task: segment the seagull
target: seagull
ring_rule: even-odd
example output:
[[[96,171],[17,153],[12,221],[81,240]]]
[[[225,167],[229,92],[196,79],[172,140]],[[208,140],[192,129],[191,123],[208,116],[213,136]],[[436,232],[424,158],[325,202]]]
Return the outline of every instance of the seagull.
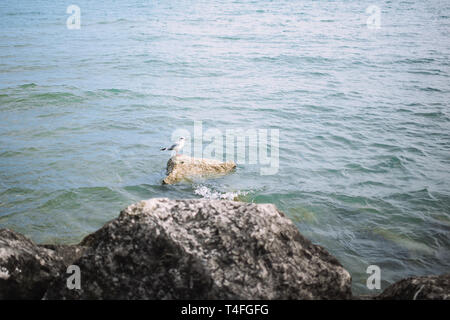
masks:
[[[178,141],[174,144],[171,146],[167,148],[168,147],[161,148],[161,151],[167,151],[165,150],[171,151],[175,151],[177,156],[180,154],[178,152],[184,147],[185,143],[185,139],[184,137],[180,137]]]

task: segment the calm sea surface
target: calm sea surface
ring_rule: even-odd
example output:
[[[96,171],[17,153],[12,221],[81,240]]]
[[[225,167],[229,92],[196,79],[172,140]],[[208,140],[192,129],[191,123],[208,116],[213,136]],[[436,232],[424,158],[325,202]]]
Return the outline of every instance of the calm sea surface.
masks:
[[[117,215],[121,209],[136,201],[154,197],[187,198],[240,196],[243,201],[275,204],[293,220],[303,234],[335,255],[352,274],[355,293],[377,293],[366,288],[367,266],[374,264],[381,268],[382,287],[409,275],[441,274],[450,270],[450,5],[447,1],[147,1],[83,1],[67,2],[2,0],[0,4],[0,225],[22,233],[41,243],[75,243]],[[193,132],[194,121],[202,121],[203,129],[280,129],[278,174],[262,176],[258,165],[241,164],[234,174],[223,178],[169,186],[160,185],[169,155],[159,151],[159,147],[170,143],[172,133],[179,128]],[[81,8],[81,30],[70,30],[66,28],[67,8],[72,3]],[[381,8],[381,29],[369,29],[366,24],[370,4]]]

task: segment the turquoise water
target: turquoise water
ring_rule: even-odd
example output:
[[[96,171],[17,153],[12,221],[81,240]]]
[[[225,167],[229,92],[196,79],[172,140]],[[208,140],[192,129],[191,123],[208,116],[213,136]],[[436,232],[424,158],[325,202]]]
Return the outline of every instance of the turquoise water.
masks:
[[[22,2],[5,0],[0,3],[0,225],[23,233],[38,242],[74,243],[118,215],[120,210],[135,201],[154,197],[187,198],[240,196],[243,201],[274,203],[291,217],[303,234],[335,255],[351,273],[355,293],[375,294],[366,288],[367,266],[374,264],[381,268],[382,287],[409,275],[438,274],[450,271],[450,40],[450,3],[442,1],[168,1],[75,1],[81,10],[81,30],[67,30],[66,25],[68,3],[57,4],[47,0]],[[161,186],[168,154],[159,152],[159,146],[169,144],[174,130],[181,128],[193,131],[194,121],[202,121],[204,129],[280,129],[279,171],[276,175],[261,176],[258,165],[241,164],[235,173],[224,178],[170,186]],[[366,8],[373,4],[381,7],[381,29],[368,29]]]

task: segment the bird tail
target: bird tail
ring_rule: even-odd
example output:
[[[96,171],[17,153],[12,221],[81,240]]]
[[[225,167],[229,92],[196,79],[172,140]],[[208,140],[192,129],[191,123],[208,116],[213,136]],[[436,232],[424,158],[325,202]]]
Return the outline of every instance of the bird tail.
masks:
[[[161,149],[159,150],[164,151],[168,149],[165,147],[161,147]]]

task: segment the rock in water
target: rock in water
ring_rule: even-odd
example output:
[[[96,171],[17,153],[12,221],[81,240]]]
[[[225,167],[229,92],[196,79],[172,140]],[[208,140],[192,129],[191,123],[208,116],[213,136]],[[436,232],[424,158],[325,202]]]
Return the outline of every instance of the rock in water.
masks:
[[[163,181],[164,184],[173,184],[183,180],[195,177],[202,177],[223,175],[230,172],[236,168],[236,164],[231,161],[227,162],[223,162],[213,159],[194,158],[184,155],[171,157],[167,164],[167,177]]]
[[[55,246],[53,251],[50,245],[49,248],[37,245],[22,235],[7,229],[0,229],[0,300],[9,299],[41,299],[44,295],[51,281],[66,271],[65,266],[82,254],[82,250],[73,246]]]
[[[163,198],[143,201],[130,206],[121,212],[120,216],[83,240],[81,245],[89,247],[84,256],[73,263],[81,268],[81,290],[69,290],[66,286],[66,274],[54,282],[45,295],[45,299],[346,299],[351,297],[351,277],[338,261],[323,248],[313,244],[301,235],[293,223],[272,204],[256,204],[218,200],[171,200]]]
[[[450,299],[450,274],[445,274],[440,276],[432,276],[412,277],[401,280],[391,285],[382,292],[376,299],[389,300],[446,300]]]

